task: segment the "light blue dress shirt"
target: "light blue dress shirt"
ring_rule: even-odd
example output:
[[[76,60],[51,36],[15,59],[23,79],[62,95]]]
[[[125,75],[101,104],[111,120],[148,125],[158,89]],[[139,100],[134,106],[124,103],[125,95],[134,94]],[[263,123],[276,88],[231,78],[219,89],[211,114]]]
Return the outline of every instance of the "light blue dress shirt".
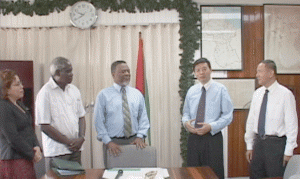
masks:
[[[232,122],[233,116],[233,105],[231,99],[225,86],[224,85],[214,81],[215,80],[211,80],[206,84],[204,85],[206,92],[206,98],[205,117],[204,122],[211,125],[211,134],[214,135],[219,132],[228,125]],[[188,91],[185,100],[183,111],[183,115],[182,120],[183,124],[190,120],[196,119],[199,101],[202,93],[201,89],[204,86],[200,83],[192,86]]]
[[[115,83],[110,87],[103,89],[98,95],[96,99],[95,105],[94,112],[95,125],[97,133],[97,139],[104,142],[106,145],[110,142],[112,137],[124,137],[124,122],[122,108],[122,99],[121,86]],[[137,137],[142,138],[147,135],[147,132],[150,127],[149,121],[147,115],[144,98],[141,92],[135,88],[128,86],[125,87],[129,107],[130,111],[132,126],[132,135],[137,134]]]

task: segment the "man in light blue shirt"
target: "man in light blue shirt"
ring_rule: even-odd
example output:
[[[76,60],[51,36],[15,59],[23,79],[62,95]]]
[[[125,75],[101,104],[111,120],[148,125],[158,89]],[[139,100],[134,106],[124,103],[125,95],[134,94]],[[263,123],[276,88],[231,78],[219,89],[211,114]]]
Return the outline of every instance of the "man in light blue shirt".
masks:
[[[115,61],[111,66],[111,71],[114,82],[113,86],[103,89],[98,95],[96,99],[95,107],[94,112],[95,121],[95,125],[97,133],[97,138],[105,144],[105,148],[112,154],[116,156],[120,154],[121,150],[120,145],[134,144],[139,148],[145,148],[146,146],[144,139],[147,135],[147,132],[150,126],[149,121],[147,115],[144,98],[141,92],[135,88],[128,86],[130,79],[130,70],[125,61]],[[131,124],[127,125],[128,124],[125,118],[124,113],[124,95],[126,98],[126,105],[128,110],[127,115]],[[125,91],[125,95],[121,92]],[[130,129],[128,132],[128,128]]]
[[[188,90],[185,100],[183,111],[182,123],[189,132],[187,151],[187,166],[210,166],[220,179],[224,178],[223,146],[223,139],[221,130],[227,126],[232,122],[233,114],[233,106],[229,95],[225,86],[211,79],[211,71],[212,73],[210,62],[205,58],[200,58],[194,62],[193,67],[194,74],[200,83],[193,86]],[[200,104],[202,93],[205,93],[204,98],[205,98],[204,107],[198,106]],[[203,107],[202,116],[203,122],[197,122],[200,115],[199,114]]]

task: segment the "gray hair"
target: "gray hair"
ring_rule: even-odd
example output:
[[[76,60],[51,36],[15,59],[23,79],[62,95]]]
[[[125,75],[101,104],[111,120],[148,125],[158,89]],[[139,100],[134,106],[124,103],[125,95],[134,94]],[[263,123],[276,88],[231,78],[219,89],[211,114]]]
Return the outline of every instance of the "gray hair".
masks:
[[[126,64],[126,62],[122,60],[118,60],[120,61],[116,61],[112,63],[111,68],[111,73],[114,73],[116,70],[117,65],[124,63]]]
[[[275,75],[277,75],[277,69],[276,64],[273,60],[267,59],[268,60],[263,60],[261,63],[265,64],[267,68],[270,68],[268,69],[273,70]]]
[[[55,76],[56,75],[58,71],[60,71],[64,68],[65,68],[67,64],[70,64],[70,61],[67,59],[63,57],[57,57],[51,62],[50,67],[50,72],[51,76]]]

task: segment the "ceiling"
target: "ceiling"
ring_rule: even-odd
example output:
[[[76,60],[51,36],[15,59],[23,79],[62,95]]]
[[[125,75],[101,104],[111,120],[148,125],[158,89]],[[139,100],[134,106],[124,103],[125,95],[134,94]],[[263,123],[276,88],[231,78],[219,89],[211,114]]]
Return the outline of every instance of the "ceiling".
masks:
[[[272,4],[296,4],[300,5],[300,0],[192,0],[200,5],[255,5]]]

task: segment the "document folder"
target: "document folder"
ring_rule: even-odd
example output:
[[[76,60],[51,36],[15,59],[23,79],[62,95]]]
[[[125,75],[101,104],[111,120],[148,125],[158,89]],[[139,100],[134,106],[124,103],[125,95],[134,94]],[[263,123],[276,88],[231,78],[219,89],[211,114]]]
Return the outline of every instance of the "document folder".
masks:
[[[58,174],[62,176],[75,175],[84,174],[85,172],[85,171],[81,165],[78,162],[65,160],[61,159],[52,159],[52,170]]]

